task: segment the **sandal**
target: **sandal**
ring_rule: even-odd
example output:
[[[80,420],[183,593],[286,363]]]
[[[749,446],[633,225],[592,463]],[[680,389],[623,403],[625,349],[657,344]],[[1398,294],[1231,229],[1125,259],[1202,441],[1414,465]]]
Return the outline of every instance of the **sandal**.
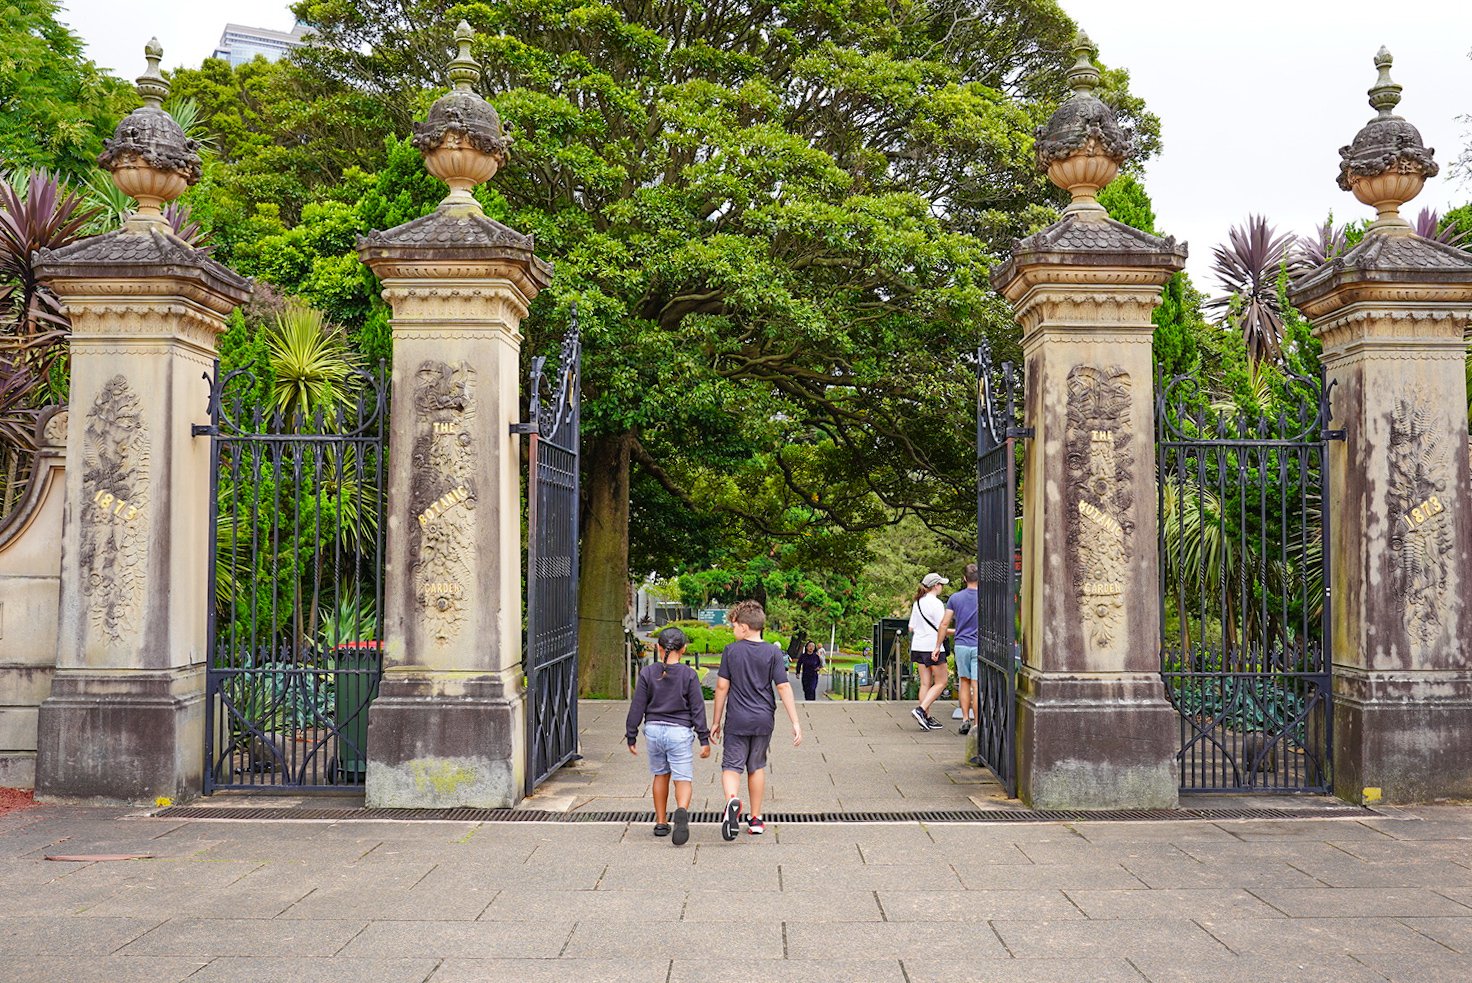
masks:
[[[653,828],[653,835],[657,837],[662,837],[670,835],[671,831],[671,827],[669,823],[656,823]]]
[[[672,840],[674,846],[681,846],[689,840],[689,813],[684,807],[676,809],[673,816],[674,822],[674,830]]]

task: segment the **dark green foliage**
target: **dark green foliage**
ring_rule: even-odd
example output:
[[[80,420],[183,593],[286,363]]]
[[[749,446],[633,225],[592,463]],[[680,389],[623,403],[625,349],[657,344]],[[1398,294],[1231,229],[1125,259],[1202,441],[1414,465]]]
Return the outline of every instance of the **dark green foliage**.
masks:
[[[119,118],[137,105],[137,97],[128,85],[105,74],[84,56],[83,41],[57,20],[62,6],[54,0],[8,0],[0,9],[0,169],[50,168],[73,180],[92,172],[104,136],[110,136]]]

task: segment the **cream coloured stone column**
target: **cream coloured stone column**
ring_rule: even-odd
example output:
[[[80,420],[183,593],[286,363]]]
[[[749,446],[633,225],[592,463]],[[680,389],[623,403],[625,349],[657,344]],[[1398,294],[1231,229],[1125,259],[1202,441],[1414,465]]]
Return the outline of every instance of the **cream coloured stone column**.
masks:
[[[1378,114],[1342,152],[1340,185],[1380,213],[1377,221],[1357,247],[1296,282],[1290,298],[1313,321],[1332,393],[1335,426],[1345,429],[1346,440],[1330,445],[1329,501],[1333,584],[1333,783],[1340,798],[1413,802],[1472,797],[1472,501],[1468,477],[1466,334],[1472,314],[1472,257],[1462,250],[1417,236],[1398,212],[1439,169],[1414,126],[1393,113],[1401,88],[1389,79],[1390,55],[1383,48],[1375,60],[1380,76],[1369,97]]]
[[[362,240],[359,254],[383,281],[383,295],[393,308],[393,365],[385,585],[385,669],[379,695],[369,710],[367,803],[376,807],[507,807],[520,800],[524,783],[525,727],[521,658],[520,455],[511,426],[519,421],[519,326],[533,297],[550,281],[550,267],[534,256],[532,239],[486,217],[469,190],[495,173],[510,146],[493,108],[471,89],[480,72],[469,54],[471,31],[463,22],[456,34],[462,50],[450,69],[457,88],[436,103],[414,137],[431,170],[453,189],[433,214]]]
[[[57,660],[49,697],[39,709],[36,787],[42,797],[133,801],[191,798],[202,789],[204,665],[207,657],[209,445],[192,437],[192,424],[209,422],[204,373],[210,369],[227,314],[250,297],[248,283],[175,236],[158,209],[200,176],[194,146],[159,105],[169,89],[156,72],[162,52],[154,40],[147,48],[149,70],[138,82],[146,104],[124,119],[100,160],[123,191],[136,196],[141,207],[121,230],[38,255],[37,273],[61,298],[71,322],[71,383]]]
[[[1185,247],[1111,221],[1094,195],[1114,177],[1128,150],[1128,139],[1092,90],[1098,79],[1093,47],[1082,35],[1073,48],[1078,61],[1068,75],[1076,91],[1039,134],[1039,158],[1056,184],[1069,190],[1074,200],[1058,223],[1016,244],[1011,260],[993,276],[994,285],[1012,303],[1023,333],[1027,425],[1032,426],[1023,477],[1022,667],[1018,679],[1018,782],[1020,798],[1037,808],[1142,808],[1175,806],[1178,798],[1177,714],[1167,701],[1160,673],[1156,487],[1153,446],[1152,314],[1167,278],[1184,267]]]

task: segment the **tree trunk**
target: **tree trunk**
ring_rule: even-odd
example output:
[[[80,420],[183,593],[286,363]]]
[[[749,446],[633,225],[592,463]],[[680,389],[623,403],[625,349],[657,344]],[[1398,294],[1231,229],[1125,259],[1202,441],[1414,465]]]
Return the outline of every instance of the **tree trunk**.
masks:
[[[630,498],[630,434],[595,437],[586,443],[587,498],[584,512],[579,599],[579,694],[584,697],[623,698],[625,689],[623,624],[627,611]]]

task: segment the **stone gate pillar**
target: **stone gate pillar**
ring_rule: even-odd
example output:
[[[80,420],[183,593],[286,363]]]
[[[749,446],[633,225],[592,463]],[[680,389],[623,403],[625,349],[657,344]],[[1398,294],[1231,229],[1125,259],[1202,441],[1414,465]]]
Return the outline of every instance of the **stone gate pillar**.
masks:
[[[449,68],[455,88],[435,103],[413,137],[431,173],[447,181],[452,191],[432,214],[360,241],[359,253],[384,283],[383,297],[392,305],[393,354],[385,586],[385,668],[379,696],[369,710],[367,802],[372,807],[508,807],[520,800],[524,782],[525,734],[521,658],[520,456],[511,428],[519,419],[519,325],[531,300],[550,282],[550,267],[534,256],[532,239],[486,217],[469,189],[495,174],[511,145],[493,108],[472,89],[481,72],[470,55],[471,29],[463,21],[455,34],[461,51]]]
[[[207,658],[209,447],[192,436],[192,424],[209,422],[204,374],[210,369],[227,314],[250,297],[248,283],[175,236],[160,210],[201,175],[194,143],[160,107],[169,90],[157,70],[162,51],[155,39],[146,48],[148,70],[137,82],[145,104],[122,121],[99,161],[140,207],[120,230],[38,254],[37,275],[61,297],[71,322],[71,373],[57,664],[49,697],[39,708],[36,789],[44,797],[145,801],[194,797],[202,788],[204,664]]]
[[[1380,75],[1369,96],[1377,114],[1343,150],[1339,185],[1380,214],[1358,246],[1295,282],[1290,299],[1311,319],[1323,352],[1336,426],[1345,429],[1346,439],[1331,445],[1328,514],[1333,585],[1333,779],[1336,795],[1355,802],[1380,795],[1394,803],[1472,797],[1472,509],[1468,476],[1466,338],[1472,307],[1472,255],[1417,235],[1397,212],[1439,170],[1415,127],[1394,113],[1402,88],[1389,79],[1391,56],[1382,48],[1375,60]]]
[[[1074,92],[1039,133],[1038,154],[1051,179],[1074,196],[1060,221],[1015,245],[1012,259],[994,274],[993,284],[1013,305],[1024,336],[1027,425],[1033,428],[1024,471],[1022,630],[1024,661],[1018,680],[1018,796],[1040,808],[1170,807],[1178,801],[1177,716],[1165,697],[1159,664],[1160,630],[1157,567],[1157,503],[1153,447],[1152,314],[1167,279],[1185,265],[1186,247],[1110,220],[1094,195],[1115,176],[1129,149],[1129,138],[1093,91],[1099,77],[1092,44],[1080,34],[1073,50],[1078,62],[1068,73]]]

